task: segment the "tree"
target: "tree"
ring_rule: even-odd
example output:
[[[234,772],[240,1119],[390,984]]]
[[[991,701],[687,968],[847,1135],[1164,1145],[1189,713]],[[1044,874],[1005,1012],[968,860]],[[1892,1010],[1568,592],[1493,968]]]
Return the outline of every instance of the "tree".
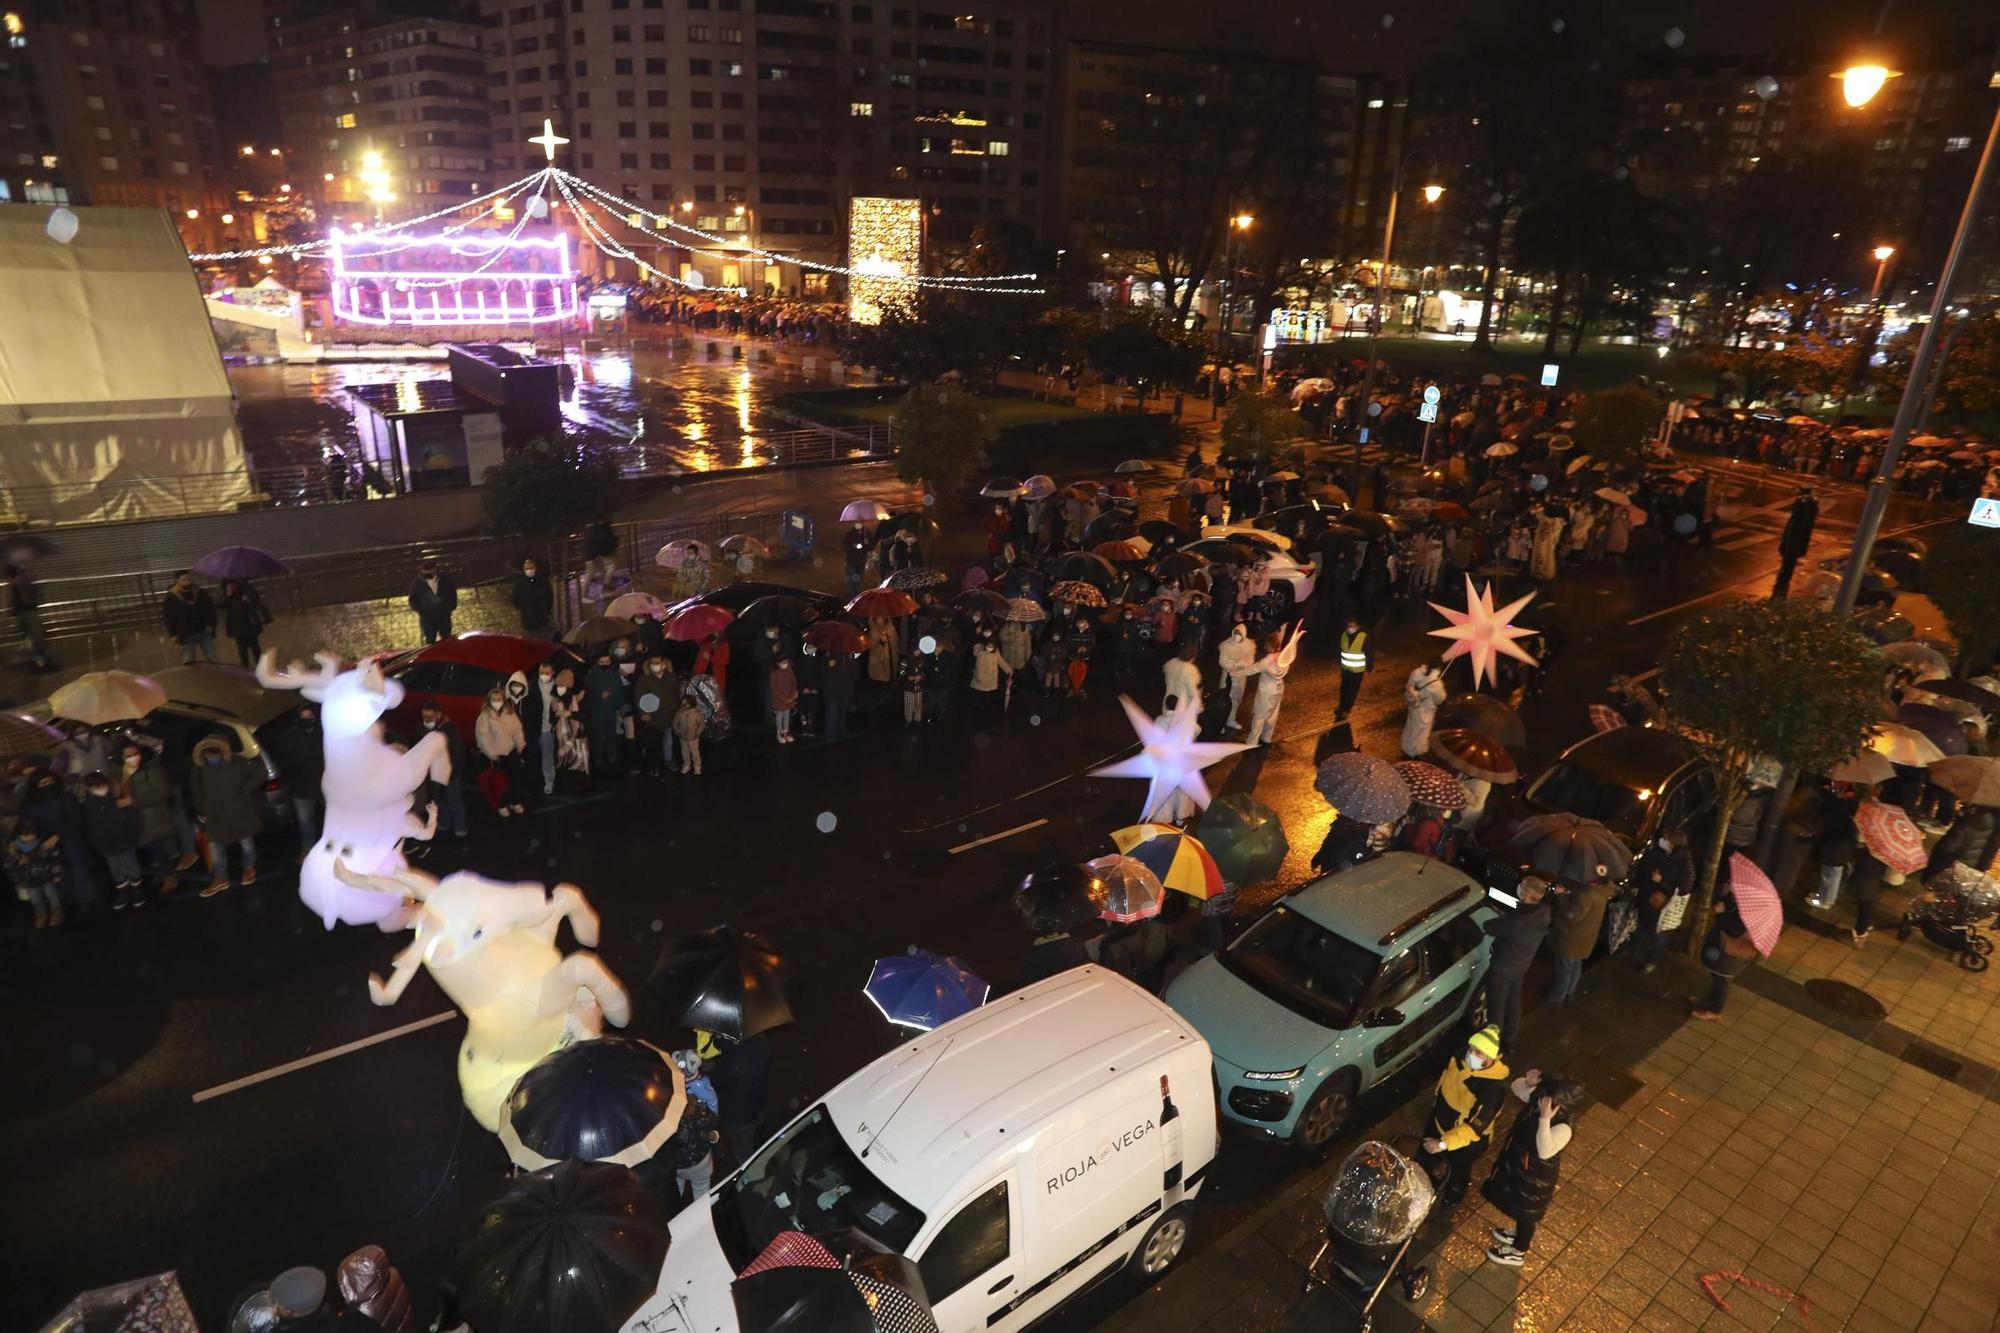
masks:
[[[544,543],[576,531],[610,513],[617,495],[620,477],[616,461],[608,451],[593,443],[557,437],[539,439],[512,451],[484,474],[482,503],[487,529],[499,535],[520,536]]]
[[[1232,395],[1224,411],[1220,432],[1223,443],[1222,456],[1231,459],[1260,460],[1266,458],[1279,447],[1303,435],[1303,426],[1297,414],[1277,394],[1246,391]]]
[[[1141,310],[1116,316],[1084,337],[1084,354],[1089,364],[1108,377],[1134,386],[1142,404],[1153,389],[1165,384],[1187,382],[1200,367],[1204,353],[1202,341],[1169,317]]]
[[[953,294],[927,289],[910,298],[886,303],[879,325],[848,325],[841,341],[844,359],[869,368],[888,380],[909,385],[935,381],[955,372],[974,386],[988,386],[1025,341],[1039,309],[1025,297],[993,294]]]
[[[914,386],[899,403],[892,418],[898,476],[906,482],[923,484],[933,495],[948,496],[962,491],[986,466],[986,449],[997,437],[997,431],[976,396],[960,385],[925,383]]]
[[[1700,866],[1691,953],[1698,951],[1710,925],[1715,885],[1731,816],[1747,794],[1750,769],[1767,757],[1797,772],[1824,773],[1859,750],[1868,728],[1879,719],[1883,666],[1874,646],[1846,621],[1801,600],[1741,601],[1704,613],[1676,630],[1660,660],[1667,718],[1708,760],[1718,781],[1718,804]]]
[[[1598,460],[1613,463],[1626,462],[1637,456],[1646,440],[1656,435],[1666,407],[1654,393],[1633,385],[1587,394],[1576,409],[1573,436],[1579,449]]]
[[[1943,331],[1939,351],[1943,376],[1937,391],[1937,409],[1950,419],[1963,420],[1969,416],[2000,411],[2000,308],[1990,308],[1953,322]],[[1887,395],[1899,396],[1907,379],[1921,328],[1912,328],[1891,341],[1886,349],[1882,388]]]
[[[1960,646],[1959,661],[1960,674],[1975,674],[1991,663],[2000,647],[2000,531],[1955,522],[1933,537],[1924,561],[1923,592],[1940,608]]]

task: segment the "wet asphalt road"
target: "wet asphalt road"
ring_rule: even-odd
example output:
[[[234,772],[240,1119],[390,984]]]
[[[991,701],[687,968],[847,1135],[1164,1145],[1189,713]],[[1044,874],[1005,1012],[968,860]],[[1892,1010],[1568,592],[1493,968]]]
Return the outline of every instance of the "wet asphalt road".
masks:
[[[427,1316],[430,1286],[508,1168],[502,1148],[461,1110],[452,1067],[463,1026],[453,1019],[239,1091],[194,1101],[203,1090],[448,1011],[434,985],[420,977],[392,1010],[368,1003],[365,976],[384,969],[398,942],[365,928],[326,932],[297,906],[290,876],[272,872],[253,889],[155,907],[87,928],[0,944],[0,1047],[5,1199],[0,1208],[0,1327],[36,1326],[79,1288],[178,1267],[206,1326],[219,1326],[230,1295],[292,1263],[330,1267],[358,1244],[381,1243],[409,1277]],[[1021,692],[999,725],[959,717],[909,731],[886,712],[852,742],[779,750],[754,733],[714,746],[706,777],[615,780],[558,810],[519,821],[477,820],[470,840],[441,840],[425,868],[577,882],[603,914],[605,961],[636,989],[668,934],[723,921],[766,933],[795,964],[801,1021],[776,1036],[771,1122],[894,1044],[894,1035],[860,993],[873,959],[914,943],[959,954],[996,983],[1010,979],[1028,942],[1006,904],[1011,885],[1039,863],[1109,853],[1107,833],[1137,816],[1140,785],[1081,776],[1131,744],[1101,660],[1087,702],[1043,702]],[[1568,575],[1543,596],[1570,640],[1540,700],[1528,704],[1530,772],[1589,729],[1584,710],[1611,673],[1646,671],[1689,600],[1762,588],[1775,561],[1774,535],[1691,556],[1673,582],[1650,570]],[[1311,787],[1313,742],[1332,720],[1333,668],[1311,652],[1289,683],[1278,744],[1210,771],[1219,791],[1249,790],[1283,814],[1294,849],[1279,882],[1247,896],[1246,909],[1302,881],[1329,814]],[[1424,648],[1430,612],[1403,607],[1378,632],[1380,662],[1353,720],[1362,747],[1394,756],[1402,679]],[[1285,1152],[1231,1140],[1213,1177],[1201,1233],[1226,1231],[1299,1164]],[[1843,542],[1859,496],[1850,488],[1829,503],[1828,546]],[[1740,497],[1746,506],[1782,505],[1793,483],[1781,478]],[[1151,709],[1162,691],[1152,671],[1131,689]],[[1378,1109],[1423,1090],[1421,1077],[1374,1100]],[[1048,822],[973,849],[952,849],[1041,819]],[[674,1041],[642,1008],[635,1032]],[[1081,1310],[1060,1325],[1083,1329],[1097,1311]]]

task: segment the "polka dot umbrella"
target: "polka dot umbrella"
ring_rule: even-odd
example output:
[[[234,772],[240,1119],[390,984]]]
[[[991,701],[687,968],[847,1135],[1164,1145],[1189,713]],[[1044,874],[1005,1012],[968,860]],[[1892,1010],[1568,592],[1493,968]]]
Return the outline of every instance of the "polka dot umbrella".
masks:
[[[1404,760],[1391,765],[1408,786],[1412,803],[1443,810],[1462,810],[1470,801],[1462,784],[1453,774],[1433,764],[1418,760]]]

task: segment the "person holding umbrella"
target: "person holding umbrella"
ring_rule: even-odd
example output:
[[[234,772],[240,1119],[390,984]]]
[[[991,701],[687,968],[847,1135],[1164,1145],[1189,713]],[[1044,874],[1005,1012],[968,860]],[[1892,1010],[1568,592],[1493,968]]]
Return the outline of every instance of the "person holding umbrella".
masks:
[[[262,654],[261,633],[273,618],[251,580],[243,578],[227,578],[221,584],[223,625],[227,634],[236,644],[240,665],[246,668],[254,666]]]
[[[1690,1000],[1691,1017],[1703,1021],[1717,1021],[1724,1010],[1732,981],[1743,972],[1758,955],[1737,905],[1733,886],[1717,883],[1713,921],[1702,946],[1701,959],[1711,978],[1711,987],[1705,999]]]
[[[1550,947],[1554,962],[1554,978],[1546,1002],[1551,1008],[1566,1005],[1573,997],[1580,981],[1584,962],[1595,948],[1613,892],[1613,885],[1606,878],[1594,877],[1575,887],[1557,885],[1550,939]]]
[[[1419,663],[1408,676],[1405,684],[1406,718],[1401,737],[1402,752],[1409,759],[1418,760],[1426,758],[1429,750],[1433,725],[1437,710],[1448,695],[1442,680],[1442,664],[1433,661]]]
[[[1514,1053],[1521,1028],[1525,977],[1552,926],[1552,907],[1547,898],[1550,882],[1536,875],[1523,874],[1516,890],[1519,906],[1487,922],[1483,931],[1493,939],[1486,983],[1488,1011],[1500,1030],[1502,1051]]]

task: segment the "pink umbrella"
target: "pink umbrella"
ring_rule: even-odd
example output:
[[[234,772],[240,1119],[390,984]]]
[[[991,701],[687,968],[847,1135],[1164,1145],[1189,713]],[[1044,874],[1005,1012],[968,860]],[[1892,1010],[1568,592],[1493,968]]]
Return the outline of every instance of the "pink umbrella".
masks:
[[[1904,875],[1923,869],[1928,859],[1922,834],[1902,807],[1872,800],[1860,803],[1855,814],[1856,830],[1868,851],[1891,870]]]
[[[1729,859],[1730,882],[1738,913],[1749,937],[1761,955],[1768,957],[1775,946],[1783,926],[1784,915],[1782,902],[1773,884],[1757,865],[1740,852],[1734,852]]]
[[[1590,703],[1588,707],[1588,713],[1595,730],[1600,733],[1627,726],[1625,718],[1609,705],[1601,703]]]

